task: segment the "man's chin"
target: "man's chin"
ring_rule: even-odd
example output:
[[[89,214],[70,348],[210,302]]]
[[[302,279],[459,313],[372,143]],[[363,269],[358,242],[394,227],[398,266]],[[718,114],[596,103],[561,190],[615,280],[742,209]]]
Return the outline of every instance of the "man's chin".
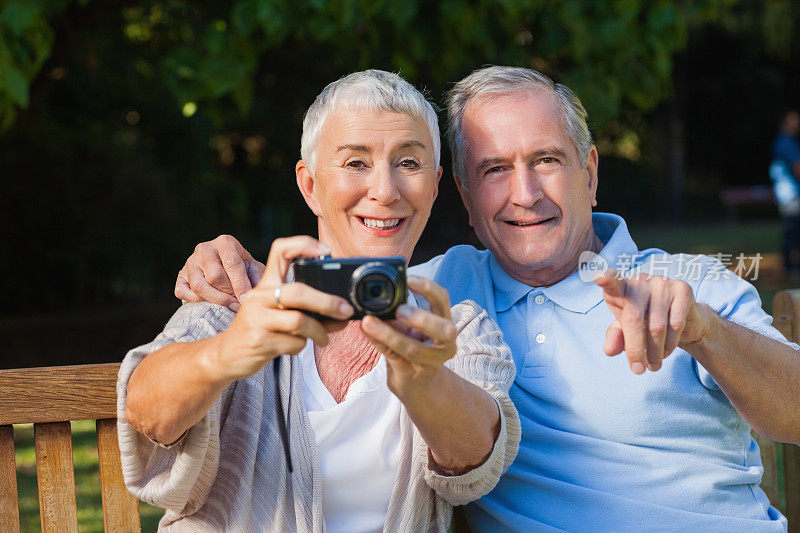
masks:
[[[545,269],[551,267],[553,263],[553,253],[546,254],[540,249],[526,253],[522,253],[513,251],[503,254],[508,265],[517,270],[536,270]],[[495,253],[495,258],[499,255]]]

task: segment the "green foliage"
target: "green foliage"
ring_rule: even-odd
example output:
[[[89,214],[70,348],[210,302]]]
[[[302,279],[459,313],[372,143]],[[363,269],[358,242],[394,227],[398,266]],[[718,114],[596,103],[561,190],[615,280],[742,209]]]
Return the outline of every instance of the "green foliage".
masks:
[[[0,127],[5,130],[14,121],[16,109],[27,107],[29,100],[28,92],[30,83],[49,54],[53,39],[52,30],[36,4],[14,1],[3,4],[0,14]]]
[[[440,88],[484,63],[532,66],[571,86],[583,98],[596,126],[601,127],[631,105],[636,110],[649,110],[669,93],[673,53],[686,45],[687,10],[698,15],[706,4],[720,6],[711,0],[686,4],[662,0],[615,0],[607,2],[536,0],[475,1],[443,0],[438,2],[382,0],[238,0],[232,3],[198,4],[174,1],[149,1],[124,9],[124,37],[158,53],[158,59],[143,57],[142,71],[157,72],[181,108],[187,103],[199,105],[221,124],[252,109],[259,66],[271,51],[318,44],[325,53],[317,59],[340,71],[380,66],[397,70],[414,82]],[[16,1],[5,4],[0,29],[0,116],[8,127],[17,109],[27,107],[29,87],[51,51],[54,36],[47,19],[57,15],[67,2],[46,6],[36,3]],[[298,64],[301,69],[315,66]]]

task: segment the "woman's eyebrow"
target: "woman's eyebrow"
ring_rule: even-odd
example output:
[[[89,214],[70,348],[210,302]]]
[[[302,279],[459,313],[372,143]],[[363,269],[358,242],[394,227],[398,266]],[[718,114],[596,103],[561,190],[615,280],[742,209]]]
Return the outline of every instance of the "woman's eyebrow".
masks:
[[[397,147],[397,149],[401,149],[399,150],[415,147],[426,149],[425,144],[419,141],[415,140],[408,140],[401,143]]]
[[[339,152],[344,150],[348,150],[358,152],[362,152],[366,153],[370,152],[369,148],[365,145],[345,144],[346,145],[341,145],[337,147],[336,152]]]

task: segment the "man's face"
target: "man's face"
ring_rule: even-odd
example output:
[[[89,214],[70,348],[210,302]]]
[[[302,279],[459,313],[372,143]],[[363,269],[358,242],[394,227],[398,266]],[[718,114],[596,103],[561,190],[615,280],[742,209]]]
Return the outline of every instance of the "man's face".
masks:
[[[425,122],[406,114],[386,111],[373,112],[363,111],[333,112],[325,121],[317,145],[317,166],[313,174],[302,160],[297,165],[298,184],[307,202],[318,218],[320,240],[330,245],[335,256],[376,256],[401,255],[408,260],[425,226],[438,191],[438,183],[442,170],[436,163],[430,130]]]
[[[467,188],[457,184],[469,214],[470,222],[482,243],[492,251],[501,266],[516,279],[534,285],[549,285],[559,281],[577,269],[579,255],[584,250],[591,249],[595,240],[591,217],[591,207],[596,204],[597,170],[597,153],[593,146],[585,164],[581,165],[578,153],[566,130],[555,95],[545,90],[529,90],[508,95],[482,97],[468,106],[463,118],[463,129],[467,144],[466,161]]]

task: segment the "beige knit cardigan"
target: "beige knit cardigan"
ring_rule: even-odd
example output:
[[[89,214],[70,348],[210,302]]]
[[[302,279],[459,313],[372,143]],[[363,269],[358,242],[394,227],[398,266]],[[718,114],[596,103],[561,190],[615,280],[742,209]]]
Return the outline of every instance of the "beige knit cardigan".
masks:
[[[200,421],[175,444],[168,447],[155,444],[125,422],[126,390],[131,373],[144,357],[168,344],[207,338],[225,330],[235,316],[225,307],[205,303],[182,305],[153,342],[130,351],[123,360],[118,379],[118,427],[123,475],[128,488],[137,498],[167,510],[159,525],[159,531],[282,531],[321,532],[325,530],[322,508],[322,479],[315,437],[303,402],[299,359],[282,355],[279,389],[289,430],[293,472],[289,473],[278,429],[273,373],[270,364],[252,376],[229,385]],[[490,392],[500,407],[501,430],[488,459],[479,467],[461,476],[443,476],[429,468],[428,447],[406,413],[401,409],[401,451],[396,479],[389,502],[384,531],[447,531],[454,506],[477,499],[491,490],[516,456],[521,433],[518,415],[508,394],[515,375],[514,361],[497,325],[471,300],[453,306],[452,315],[458,331],[456,356],[445,364],[462,377]]]

